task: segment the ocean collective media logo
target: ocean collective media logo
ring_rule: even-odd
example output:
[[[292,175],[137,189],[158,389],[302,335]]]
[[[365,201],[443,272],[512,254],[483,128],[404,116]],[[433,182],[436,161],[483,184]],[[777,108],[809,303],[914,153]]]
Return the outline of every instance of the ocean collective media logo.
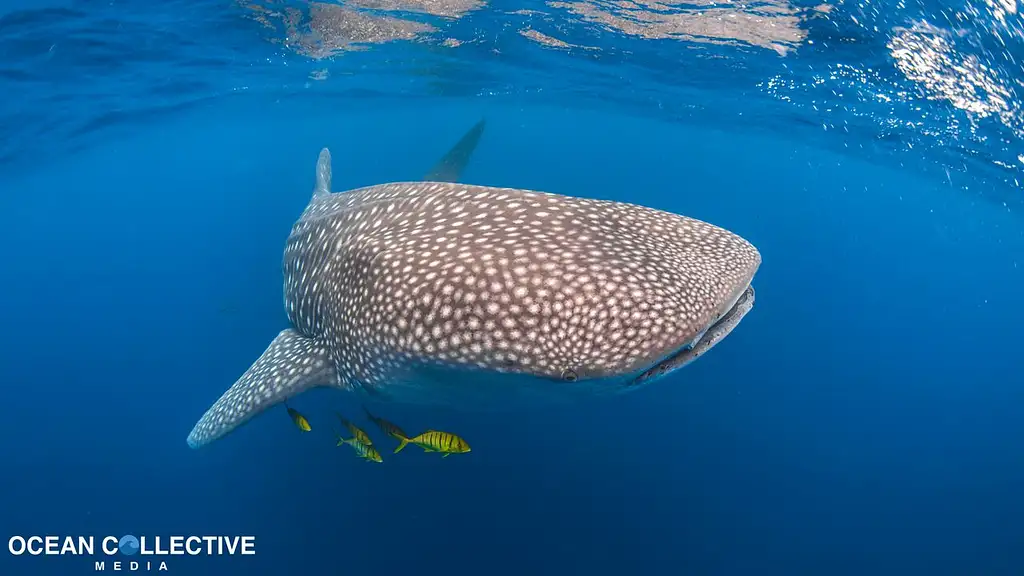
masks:
[[[126,535],[119,538],[114,536],[99,537],[89,536],[49,536],[14,536],[9,539],[9,553],[15,556],[80,556],[93,557],[94,571],[169,571],[168,562],[164,557],[173,556],[255,555],[255,536],[186,536],[154,537]]]

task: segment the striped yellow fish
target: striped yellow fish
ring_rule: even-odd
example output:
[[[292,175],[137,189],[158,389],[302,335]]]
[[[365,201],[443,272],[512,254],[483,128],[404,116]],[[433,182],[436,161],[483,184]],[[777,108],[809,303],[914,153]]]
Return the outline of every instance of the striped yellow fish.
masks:
[[[358,442],[372,447],[372,440],[366,433],[351,422],[346,419],[339,413],[335,412],[336,415],[342,425],[346,427]]]
[[[382,459],[378,451],[372,446],[359,442],[356,438],[344,439],[339,435],[337,446],[340,446],[344,444],[351,446],[358,456],[366,460],[381,463]]]
[[[311,427],[308,421],[301,413],[286,405],[287,412],[297,427],[301,430],[305,432],[311,431]]]
[[[426,452],[434,452],[443,453],[445,458],[454,453],[465,453],[471,451],[470,447],[464,439],[451,433],[433,430],[429,430],[414,438],[402,438],[399,446],[395,449],[394,453],[401,451],[407,444],[411,443],[420,446]]]
[[[368,411],[364,405],[364,411],[369,419],[383,432],[389,436],[400,441],[408,441],[408,436],[401,428],[381,418],[375,416]]]

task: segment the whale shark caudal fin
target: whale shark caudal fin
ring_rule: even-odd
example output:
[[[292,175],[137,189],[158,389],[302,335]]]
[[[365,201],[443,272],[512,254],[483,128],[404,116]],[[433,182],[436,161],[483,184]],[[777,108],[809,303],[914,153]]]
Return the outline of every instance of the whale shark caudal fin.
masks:
[[[279,334],[259,358],[206,412],[196,424],[187,439],[188,445],[193,448],[198,448],[224,436],[268,408],[313,387],[337,384],[338,377],[326,347],[315,340],[304,336],[291,329],[286,329]]]
[[[331,154],[326,147],[320,151],[316,168],[316,183],[313,195],[315,197],[331,193],[332,173]]]
[[[486,123],[485,119],[481,119],[478,123],[474,125],[424,177],[424,181],[445,182],[454,183],[458,181],[477,145],[483,132]]]

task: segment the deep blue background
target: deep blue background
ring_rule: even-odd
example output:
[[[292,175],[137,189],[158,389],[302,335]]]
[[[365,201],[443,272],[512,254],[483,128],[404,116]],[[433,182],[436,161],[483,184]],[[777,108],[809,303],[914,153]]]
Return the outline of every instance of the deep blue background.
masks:
[[[885,1],[846,5],[802,23],[808,37],[785,58],[769,50],[642,39],[577,21],[539,1],[502,1],[442,26],[440,34],[467,40],[456,51],[422,43],[394,43],[320,62],[286,51],[235,2],[0,1],[0,375],[5,409],[0,420],[0,540],[15,535],[256,535],[256,557],[170,557],[170,573],[194,575],[630,575],[999,576],[1024,574],[1024,389],[1021,385],[1024,259],[1019,100],[1011,90],[1004,118],[975,116],[904,78],[885,49],[889,36],[921,19],[955,31],[941,35],[958,59],[1016,86],[1024,53],[1019,16],[998,22],[976,3]],[[750,239],[762,252],[755,308],[729,338],[701,360],[653,386],[619,397],[496,415],[373,404],[370,409],[412,432],[436,426],[465,436],[474,451],[442,460],[413,447],[374,465],[333,444],[333,410],[341,411],[391,447],[362,416],[358,400],[338,391],[312,390],[290,403],[310,418],[314,432],[301,435],[279,406],[209,447],[191,451],[184,440],[199,417],[283,329],[281,258],[287,232],[311,196],[317,152],[325,145],[333,152],[335,189],[420,177],[481,116],[489,123],[463,181],[635,202],[711,221]],[[0,576],[91,574],[92,558],[11,556],[0,548]],[[523,25],[598,50],[555,51],[520,36]],[[310,81],[310,70],[330,68],[328,81]]]
[[[686,573],[701,574],[1015,574],[1024,564],[1019,519],[1024,515],[1021,401],[1018,379],[1022,234],[1014,214],[890,170],[777,141],[555,108],[420,107],[331,111],[237,99],[229,107],[210,105],[77,155],[52,159],[15,180],[6,180],[0,241],[8,248],[2,273],[6,405],[0,433],[5,474],[0,477],[0,529],[10,534],[256,534],[256,557],[169,559],[173,573],[442,574]],[[286,232],[310,196],[318,146],[333,148],[336,189],[382,181],[415,178],[483,114],[490,123],[464,180],[639,202],[715,222],[748,237],[763,253],[755,310],[729,339],[700,361],[664,381],[630,395],[526,413],[483,415],[371,405],[409,431],[434,426],[459,431],[475,450],[443,460],[411,449],[376,466],[335,447],[327,427],[333,408],[362,419],[357,401],[337,391],[316,390],[293,400],[315,429],[303,436],[277,408],[205,449],[190,451],[184,439],[198,417],[283,328],[280,258]],[[4,554],[4,574],[63,574],[91,571],[90,559],[15,557]]]

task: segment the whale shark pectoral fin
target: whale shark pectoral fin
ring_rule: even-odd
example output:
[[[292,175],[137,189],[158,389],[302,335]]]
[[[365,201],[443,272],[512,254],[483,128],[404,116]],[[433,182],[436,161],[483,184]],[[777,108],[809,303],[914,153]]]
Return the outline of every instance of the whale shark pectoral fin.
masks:
[[[291,329],[286,329],[278,335],[264,352],[236,382],[213,404],[196,424],[187,439],[189,446],[196,449],[222,437],[268,408],[313,387],[337,384],[339,378],[326,346]]]
[[[314,197],[331,193],[332,177],[332,164],[331,155],[328,148],[324,147],[319,154],[316,170],[316,184],[314,190]]]
[[[473,126],[428,173],[424,178],[425,181],[444,182],[449,182],[453,183],[458,181],[477,145],[485,127],[486,120],[482,119]]]

